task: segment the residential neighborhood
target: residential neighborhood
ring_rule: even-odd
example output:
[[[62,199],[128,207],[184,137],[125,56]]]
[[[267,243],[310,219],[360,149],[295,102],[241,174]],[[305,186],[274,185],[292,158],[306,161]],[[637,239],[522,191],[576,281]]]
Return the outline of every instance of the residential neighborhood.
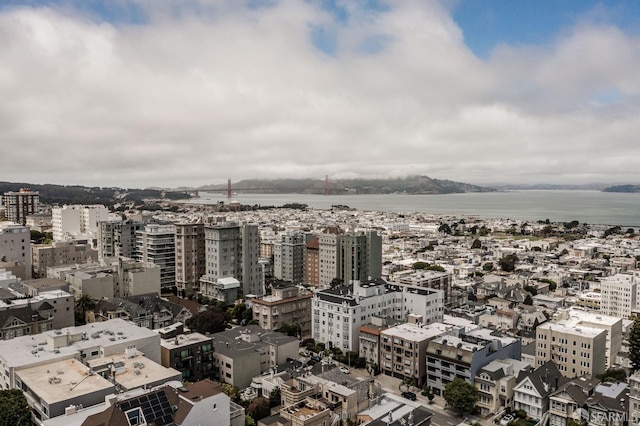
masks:
[[[640,419],[640,269],[640,240],[635,231],[605,226],[354,210],[341,207],[328,210],[301,208],[235,209],[178,204],[178,208],[109,210],[99,205],[46,206],[33,191],[23,190],[33,211],[12,213],[10,204],[0,208],[0,241],[0,388],[22,391],[33,421],[40,425],[195,424],[255,425],[393,425],[498,424],[555,426],[636,424]],[[37,234],[50,235],[45,241],[32,241]]]

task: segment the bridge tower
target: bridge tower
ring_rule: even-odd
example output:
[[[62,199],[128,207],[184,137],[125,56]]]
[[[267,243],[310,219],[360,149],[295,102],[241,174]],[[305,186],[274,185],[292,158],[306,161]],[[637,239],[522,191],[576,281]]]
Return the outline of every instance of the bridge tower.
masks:
[[[230,198],[232,197],[232,187],[231,180],[229,177],[227,185],[227,197]]]

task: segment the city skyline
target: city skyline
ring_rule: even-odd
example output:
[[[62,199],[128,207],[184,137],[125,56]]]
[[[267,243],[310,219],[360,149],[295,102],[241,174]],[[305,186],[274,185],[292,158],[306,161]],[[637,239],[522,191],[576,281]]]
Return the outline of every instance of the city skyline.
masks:
[[[10,0],[0,5],[0,91],[0,139],[3,143],[2,181],[128,187],[163,187],[196,186],[253,178],[381,178],[416,175],[481,185],[501,183],[540,184],[636,183],[635,158],[640,152],[635,136],[639,131],[640,83],[635,75],[640,66],[640,6],[630,1],[600,3],[596,1],[538,2],[409,1],[265,0],[83,2],[79,0]]]

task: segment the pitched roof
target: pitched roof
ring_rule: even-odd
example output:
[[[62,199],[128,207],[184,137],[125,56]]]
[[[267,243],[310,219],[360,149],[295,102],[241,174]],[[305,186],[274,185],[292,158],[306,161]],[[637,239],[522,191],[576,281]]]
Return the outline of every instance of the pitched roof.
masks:
[[[547,361],[547,362],[531,372],[522,372],[518,377],[518,387],[524,380],[528,379],[535,388],[538,394],[542,397],[546,397],[561,386],[565,384],[569,379],[563,376],[558,369],[555,363],[551,361]]]

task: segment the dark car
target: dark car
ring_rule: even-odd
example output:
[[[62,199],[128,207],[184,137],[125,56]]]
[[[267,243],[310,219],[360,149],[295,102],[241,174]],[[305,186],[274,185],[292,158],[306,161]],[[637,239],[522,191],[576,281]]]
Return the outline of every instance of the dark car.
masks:
[[[320,362],[321,360],[322,359],[318,356],[314,355],[313,357],[312,355],[310,359],[315,362]]]
[[[417,398],[415,393],[406,391],[401,394],[403,397],[412,401],[416,401]]]

